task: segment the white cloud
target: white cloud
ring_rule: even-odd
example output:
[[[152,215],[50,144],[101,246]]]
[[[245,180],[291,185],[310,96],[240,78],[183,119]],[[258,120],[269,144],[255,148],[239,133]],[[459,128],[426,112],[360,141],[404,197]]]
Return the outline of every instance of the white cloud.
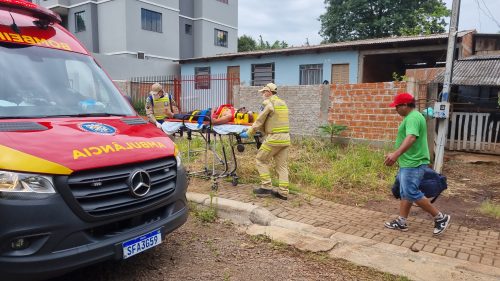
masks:
[[[264,40],[272,44],[275,40],[284,41],[295,46],[300,46],[304,44],[307,38],[311,45],[319,44],[322,40],[319,33],[321,27],[318,17],[325,12],[324,0],[239,0],[239,21],[238,25],[239,31],[239,36],[248,35],[257,40],[261,34]],[[462,0],[459,24],[459,30],[470,29],[474,29],[484,33],[496,33],[500,31],[500,26],[491,17],[500,22],[499,12],[500,10],[500,0]],[[451,8],[451,4],[454,0],[444,0],[448,8]],[[478,9],[478,2],[482,10]],[[492,14],[488,15],[488,9]]]

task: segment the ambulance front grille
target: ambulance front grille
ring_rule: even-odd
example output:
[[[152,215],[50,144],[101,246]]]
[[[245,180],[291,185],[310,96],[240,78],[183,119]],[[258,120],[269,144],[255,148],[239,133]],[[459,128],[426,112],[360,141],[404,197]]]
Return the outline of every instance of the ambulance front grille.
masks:
[[[132,165],[104,168],[98,170],[79,172],[72,175],[68,178],[68,185],[75,200],[83,211],[87,214],[93,217],[99,217],[127,213],[132,213],[136,211],[146,209],[164,200],[175,191],[177,173],[176,166],[176,161],[174,157],[171,157]],[[150,176],[151,182],[151,187],[148,193],[142,197],[134,196],[130,186],[130,176],[138,171],[145,171]]]

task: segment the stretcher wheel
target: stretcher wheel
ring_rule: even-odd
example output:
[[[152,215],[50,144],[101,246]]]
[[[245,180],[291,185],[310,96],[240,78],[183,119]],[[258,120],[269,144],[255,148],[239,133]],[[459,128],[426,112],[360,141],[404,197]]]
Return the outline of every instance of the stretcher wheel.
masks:
[[[238,184],[238,177],[234,176],[233,175],[232,182],[232,186],[237,186]]]
[[[244,152],[245,148],[243,144],[238,144],[237,147],[238,152]]]

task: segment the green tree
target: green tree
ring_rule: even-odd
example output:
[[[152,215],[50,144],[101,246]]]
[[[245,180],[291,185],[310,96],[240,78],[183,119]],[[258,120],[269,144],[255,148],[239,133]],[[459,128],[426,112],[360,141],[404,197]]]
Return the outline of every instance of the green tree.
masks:
[[[251,37],[246,35],[242,35],[242,36],[238,38],[238,52],[243,52],[252,51],[256,50],[257,44],[255,40]]]
[[[334,42],[384,37],[406,35],[432,34],[445,32],[445,28],[446,24],[445,19],[450,13],[443,0],[325,0],[326,10],[325,14],[320,16],[321,27],[320,34],[323,38],[325,42]]]
[[[281,49],[289,47],[289,44],[284,41],[281,41],[277,40],[271,45],[268,41],[264,41],[261,34],[260,36],[259,34],[259,38],[258,42],[254,40],[251,36],[246,35],[242,35],[242,36],[238,38],[238,52],[254,51],[259,50],[277,49]]]

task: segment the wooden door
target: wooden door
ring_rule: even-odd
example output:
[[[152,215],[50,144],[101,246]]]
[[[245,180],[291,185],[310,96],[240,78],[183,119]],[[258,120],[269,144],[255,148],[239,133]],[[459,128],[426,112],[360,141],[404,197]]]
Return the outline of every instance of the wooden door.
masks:
[[[238,85],[239,85],[240,81],[240,66],[228,66],[227,69],[227,103],[235,105],[234,104],[233,86]]]

